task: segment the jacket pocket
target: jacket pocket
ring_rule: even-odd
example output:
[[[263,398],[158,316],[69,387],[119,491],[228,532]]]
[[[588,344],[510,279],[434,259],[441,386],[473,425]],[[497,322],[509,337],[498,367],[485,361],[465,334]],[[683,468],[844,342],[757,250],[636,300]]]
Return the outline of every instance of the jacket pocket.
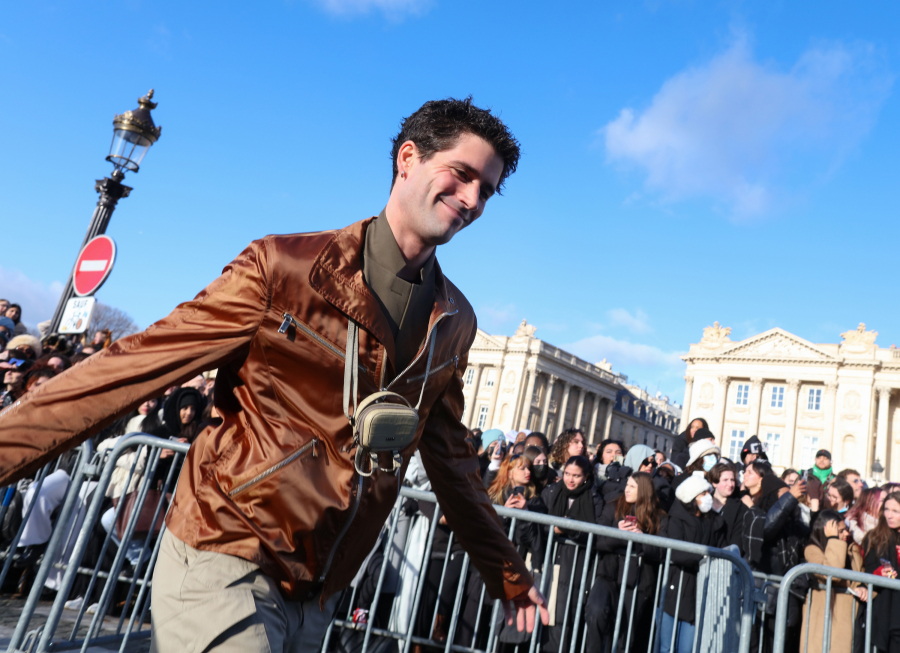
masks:
[[[345,352],[304,323],[296,319],[289,313],[285,312],[283,315],[283,321],[278,330],[278,334],[285,334],[290,326],[294,326],[297,332],[301,333],[314,342],[326,350],[343,360],[347,357]],[[359,368],[361,372],[368,373],[368,369],[360,363]]]
[[[314,438],[277,463],[248,479],[235,485],[228,493],[229,498],[233,498],[282,470],[292,463],[305,457],[310,454],[314,457],[317,457],[317,453],[316,448],[318,444],[318,439]]]

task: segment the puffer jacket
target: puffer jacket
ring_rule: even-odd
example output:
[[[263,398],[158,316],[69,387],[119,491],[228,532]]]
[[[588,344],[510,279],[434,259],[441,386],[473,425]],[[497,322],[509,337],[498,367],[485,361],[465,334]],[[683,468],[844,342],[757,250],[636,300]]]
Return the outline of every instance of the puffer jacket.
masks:
[[[388,321],[363,279],[364,236],[371,218],[337,231],[269,237],[254,242],[199,295],[141,333],[126,337],[34,390],[0,413],[0,487],[23,477],[166,388],[218,366],[215,402],[223,424],[202,432],[190,449],[166,523],[176,537],[195,548],[226,553],[254,562],[293,600],[305,600],[321,592],[321,602],[349,584],[374,544],[398,494],[397,476],[377,471],[367,479],[356,474],[353,461],[356,451],[343,406],[344,359],[349,317],[359,324],[359,397],[365,397],[385,387],[402,395],[414,406],[426,381],[415,440],[404,450],[400,478],[417,447],[445,516],[482,575],[492,598],[510,598],[528,590],[534,582],[503,530],[482,483],[477,462],[460,421],[464,405],[462,376],[476,332],[475,312],[435,262],[435,298],[425,345],[406,370],[394,371],[395,345]],[[428,344],[436,339],[429,378],[425,379]],[[390,466],[390,455],[384,455],[381,466]]]

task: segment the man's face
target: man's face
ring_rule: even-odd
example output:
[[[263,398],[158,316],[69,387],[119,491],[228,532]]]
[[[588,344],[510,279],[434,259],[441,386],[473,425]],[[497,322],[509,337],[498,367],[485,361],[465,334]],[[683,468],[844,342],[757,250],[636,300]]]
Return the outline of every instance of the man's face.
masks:
[[[816,466],[820,469],[824,470],[829,468],[831,465],[831,459],[826,456],[818,456],[815,461]]]
[[[863,489],[863,482],[860,476],[853,474],[848,474],[846,477],[846,481],[850,484],[853,489],[855,499],[858,499]]]
[[[411,152],[402,148],[398,160],[399,171],[406,172],[406,179],[398,179],[394,191],[400,193],[400,200],[410,217],[410,226],[425,245],[436,246],[449,242],[454,235],[480,217],[487,201],[496,191],[503,169],[503,160],[485,140],[471,134],[463,134],[453,148],[436,153],[426,161],[422,161],[414,147]]]

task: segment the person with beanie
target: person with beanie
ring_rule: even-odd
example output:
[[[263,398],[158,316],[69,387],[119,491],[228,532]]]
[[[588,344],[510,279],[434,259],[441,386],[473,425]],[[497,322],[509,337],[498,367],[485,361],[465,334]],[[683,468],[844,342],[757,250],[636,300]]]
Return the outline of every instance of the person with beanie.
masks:
[[[0,315],[0,350],[6,347],[8,341],[14,337],[15,327],[15,323],[10,319]]]
[[[822,507],[822,503],[825,498],[826,492],[828,485],[835,477],[832,464],[832,456],[828,450],[822,449],[816,453],[814,466],[808,470],[807,477],[807,481],[808,487],[807,494],[810,504],[810,508],[813,513],[819,512]]]
[[[693,646],[696,603],[697,575],[702,556],[672,550],[668,577],[666,581],[663,611],[659,632],[658,650],[662,653],[690,653]],[[675,493],[675,500],[669,513],[669,519],[660,535],[676,540],[714,547],[722,547],[725,543],[725,526],[720,516],[713,510],[712,486],[708,482],[701,470],[682,481]],[[671,647],[673,631],[675,634],[675,646]]]
[[[499,429],[490,429],[482,434],[482,438],[484,451],[480,459],[481,472],[484,485],[487,489],[494,481],[501,464],[506,456],[507,452],[510,448],[510,444],[503,432]]]
[[[768,462],[764,444],[759,440],[758,436],[754,435],[745,441],[740,455],[742,464],[746,465],[755,460],[762,460]]]

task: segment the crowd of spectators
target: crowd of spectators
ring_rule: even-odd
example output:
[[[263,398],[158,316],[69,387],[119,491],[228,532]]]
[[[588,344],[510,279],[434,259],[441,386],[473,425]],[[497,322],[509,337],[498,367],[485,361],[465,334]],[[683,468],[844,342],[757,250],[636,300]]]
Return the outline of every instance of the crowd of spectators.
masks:
[[[581,430],[569,429],[550,442],[544,434],[530,431],[472,431],[468,440],[478,457],[483,484],[495,505],[716,547],[733,546],[754,571],[778,577],[804,561],[895,578],[900,567],[900,483],[869,487],[855,469],[833,470],[829,451],[819,450],[810,469],[775,472],[767,459],[765,446],[753,435],[743,446],[739,460],[725,459],[704,419],[695,419],[677,439],[669,456],[640,443],[629,447],[614,438],[589,447]],[[592,552],[585,552],[585,534],[554,527],[555,546],[546,569],[548,529],[527,520],[505,521],[513,542],[537,577],[552,573],[550,599],[551,625],[542,630],[541,651],[561,653],[584,638],[585,651],[605,651],[619,610],[624,624],[633,623],[628,650],[648,651],[654,600],[666,550],[636,544],[629,550],[624,539],[597,536]],[[832,611],[831,652],[850,653],[852,642],[862,642],[866,610],[873,610],[873,643],[882,651],[900,652],[900,597],[887,589],[868,596],[865,586],[835,580],[831,605],[825,606],[825,593],[814,584],[790,595],[786,650],[797,650],[807,638],[812,651],[821,649],[826,611]],[[0,298],[0,408],[8,406],[45,381],[70,369],[112,343],[115,334],[100,330],[87,342],[55,334],[41,339],[26,332],[18,305]],[[149,400],[93,437],[95,451],[110,451],[126,433],[142,432],[190,443],[206,428],[219,422],[212,400],[214,379],[201,376]],[[36,502],[20,541],[16,573],[8,576],[5,591],[27,591],[35,570],[34,563],[49,538],[54,512],[62,502],[72,469],[72,456],[45,478],[38,497],[29,479],[6,491],[4,502],[11,507],[0,526],[0,548],[7,546],[29,504]],[[422,597],[429,608],[416,617],[415,635],[445,642],[455,603],[455,584],[443,580],[461,575],[463,552],[443,517],[439,517]],[[667,653],[674,629],[676,652],[690,651],[693,645],[699,556],[674,552],[665,583],[670,589],[658,613],[659,651]],[[121,534],[114,507],[134,492],[147,470],[146,450],[120,456],[107,491],[96,538],[110,536],[117,545]],[[491,605],[476,570],[470,567],[454,645],[484,647]],[[768,594],[763,628],[753,627],[753,652],[772,651],[776,592],[771,584],[758,584]],[[584,630],[563,617],[570,597],[582,603]],[[159,485],[170,473],[171,451],[162,451],[151,482]],[[413,461],[406,482],[428,489],[426,472]],[[581,578],[594,553],[599,556],[584,596],[577,596]],[[435,506],[414,503],[406,512],[433,519]],[[520,633],[502,626],[501,641],[512,646],[523,641]],[[615,650],[627,650],[624,625]],[[623,584],[625,601],[618,605]]]

